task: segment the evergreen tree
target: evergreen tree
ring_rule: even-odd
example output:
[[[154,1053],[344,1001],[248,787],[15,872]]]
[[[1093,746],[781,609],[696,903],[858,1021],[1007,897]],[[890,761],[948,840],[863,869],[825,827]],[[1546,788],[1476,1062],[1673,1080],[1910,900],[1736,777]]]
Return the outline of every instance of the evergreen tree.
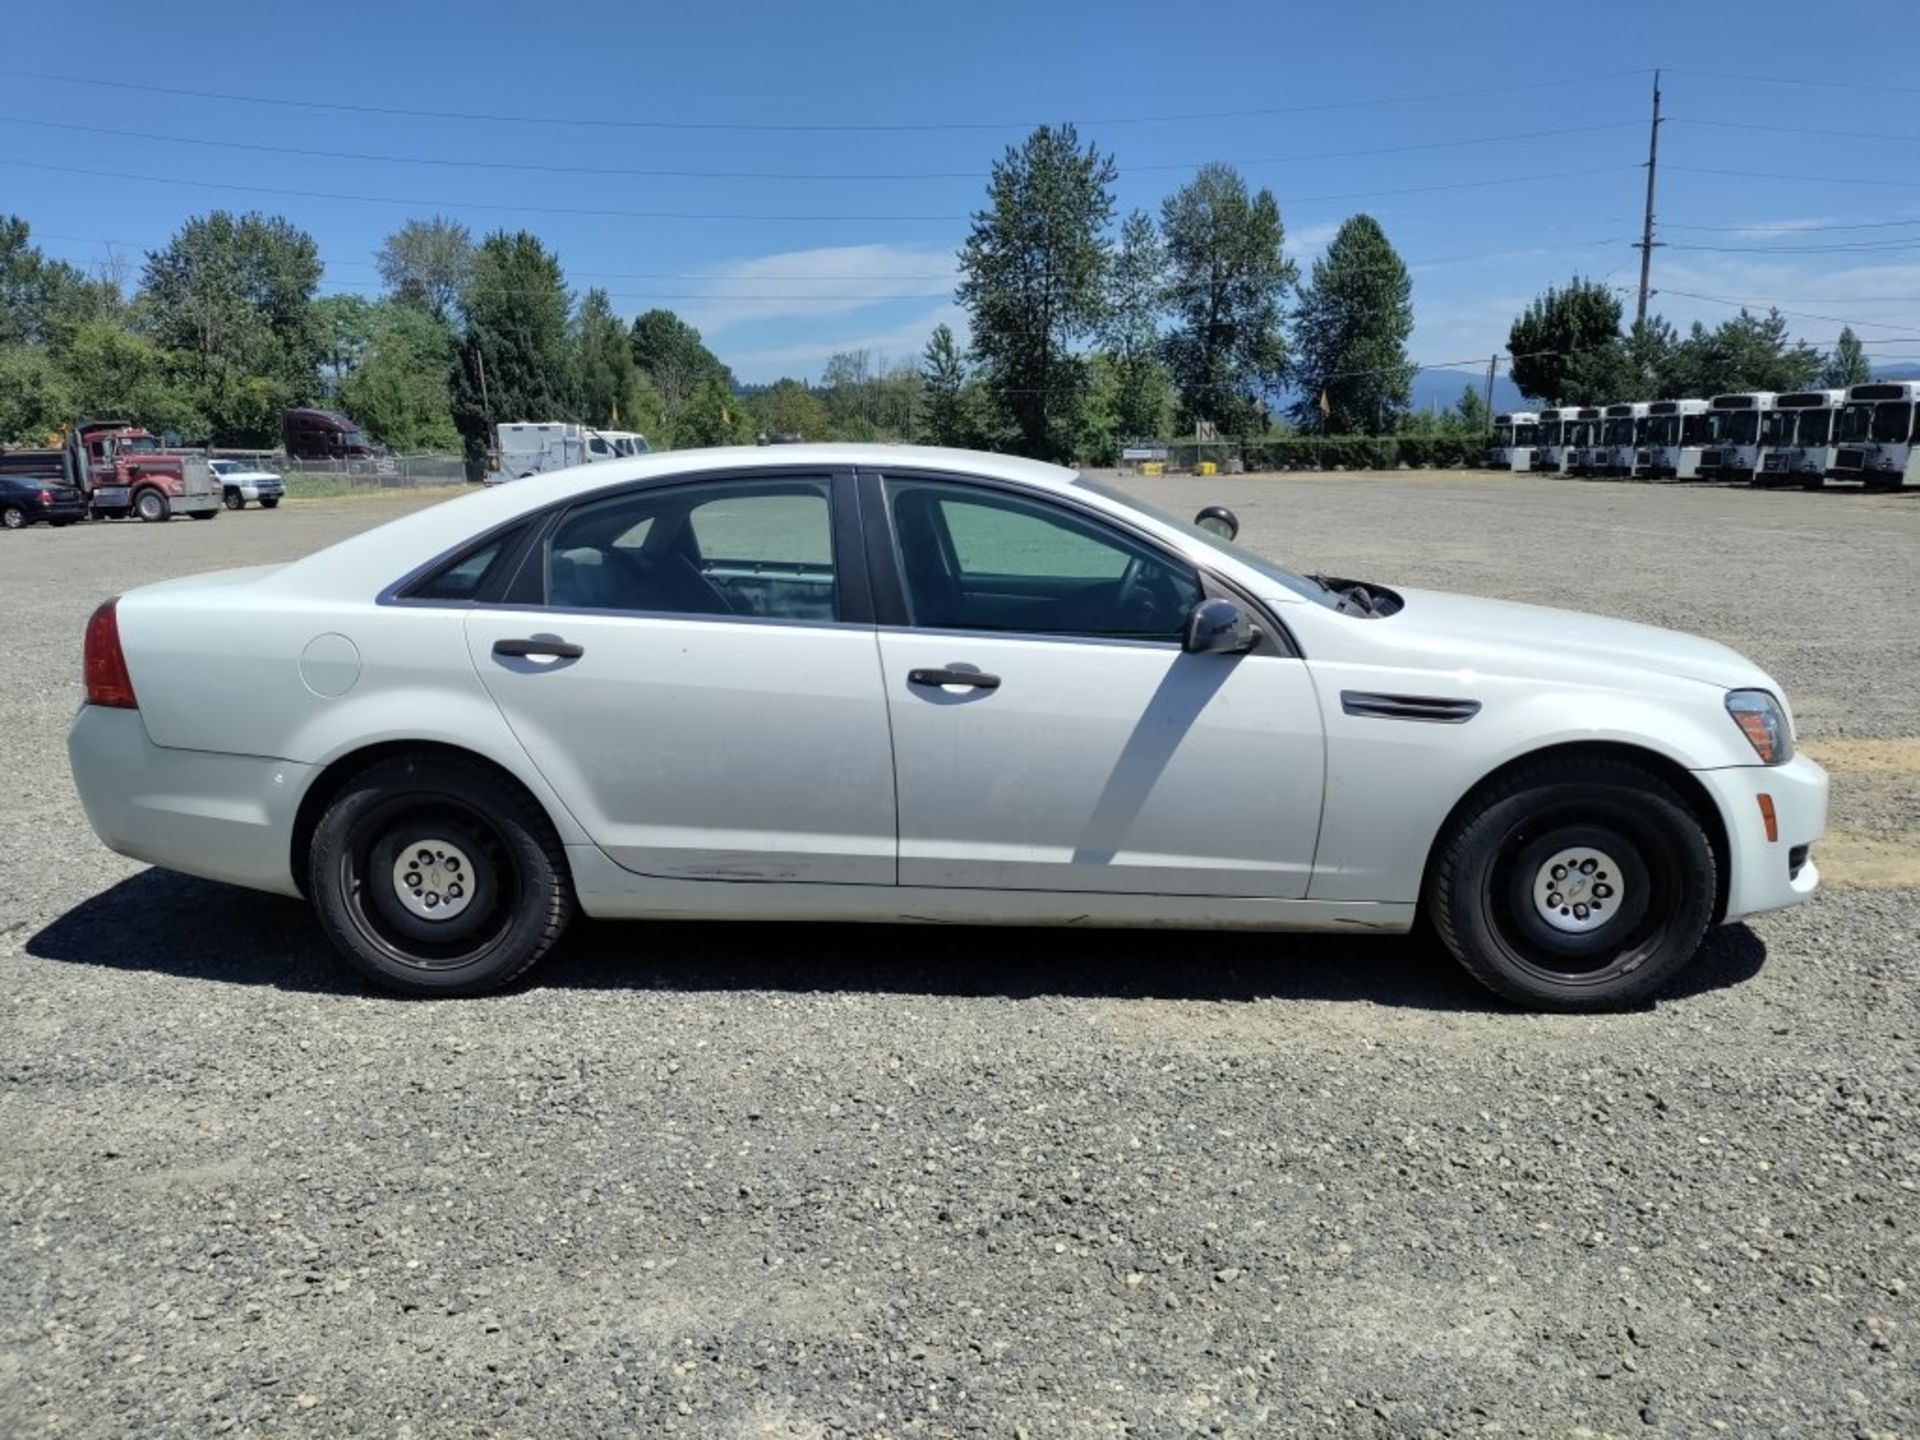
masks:
[[[1265,396],[1281,384],[1288,361],[1281,313],[1286,293],[1298,280],[1298,267],[1284,256],[1284,230],[1274,196],[1266,189],[1250,197],[1242,176],[1230,165],[1209,163],[1189,183],[1162,203],[1162,230],[1168,260],[1171,308],[1176,323],[1161,347],[1178,397],[1182,423],[1210,419],[1224,432],[1245,433],[1262,424]]]
[[[1577,364],[1592,363],[1587,357],[1620,341],[1621,303],[1607,286],[1575,276],[1564,289],[1549,288],[1511,325],[1508,346],[1512,361],[1512,378],[1524,395],[1547,404],[1578,403],[1569,400],[1569,378]]]
[[[1171,381],[1159,358],[1160,321],[1166,302],[1166,252],[1151,216],[1136,209],[1123,224],[1108,283],[1106,316],[1099,334],[1112,363],[1111,425],[1121,440],[1156,438],[1164,434],[1170,422]]]
[[[631,356],[641,372],[657,390],[671,413],[687,402],[697,390],[711,382],[730,392],[733,386],[733,375],[704,344],[699,332],[670,310],[657,308],[639,315],[632,324],[630,335]]]
[[[476,251],[471,282],[462,303],[464,334],[452,372],[453,415],[470,461],[478,461],[489,449],[491,426],[502,422],[563,420],[577,417],[576,386],[568,323],[570,299],[558,261],[531,232],[489,234]]]
[[[1836,341],[1833,351],[1826,357],[1817,382],[1824,388],[1845,388],[1870,381],[1871,371],[1863,346],[1850,327],[1843,327]]]
[[[965,362],[951,328],[942,324],[936,327],[925,349],[921,367],[923,407],[921,428],[928,444],[944,446],[967,447],[976,443],[975,427],[967,410],[966,395],[967,373]]]
[[[1039,126],[1020,147],[1009,147],[991,171],[986,208],[976,212],[959,260],[962,278],[956,295],[970,313],[974,350],[997,408],[1009,418],[1020,453],[1043,459],[1069,459],[1085,399],[1086,364],[1073,348],[1101,319],[1108,246],[1103,234],[1113,213],[1114,162],[1092,145],[1082,150],[1073,125]]]
[[[1407,408],[1415,369],[1405,347],[1413,326],[1411,282],[1405,266],[1372,216],[1361,214],[1345,220],[1322,258],[1315,262],[1310,285],[1302,292],[1293,323],[1297,355],[1292,367],[1300,397],[1292,409],[1296,425],[1335,434],[1380,434],[1392,429]]]

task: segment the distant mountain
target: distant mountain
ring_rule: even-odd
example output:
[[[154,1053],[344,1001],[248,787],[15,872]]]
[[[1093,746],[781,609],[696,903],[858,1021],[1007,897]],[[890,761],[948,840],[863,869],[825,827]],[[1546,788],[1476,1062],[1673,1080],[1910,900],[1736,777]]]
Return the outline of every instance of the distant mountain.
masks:
[[[1920,363],[1898,363],[1872,366],[1872,377],[1881,380],[1907,380],[1920,379]]]
[[[1421,370],[1416,373],[1410,390],[1411,408],[1418,412],[1425,412],[1432,406],[1444,411],[1457,405],[1463,389],[1469,385],[1484,397],[1486,381],[1484,371],[1476,375],[1461,369]],[[1526,407],[1526,403],[1509,376],[1502,374],[1496,377],[1493,388],[1493,410],[1498,413]]]

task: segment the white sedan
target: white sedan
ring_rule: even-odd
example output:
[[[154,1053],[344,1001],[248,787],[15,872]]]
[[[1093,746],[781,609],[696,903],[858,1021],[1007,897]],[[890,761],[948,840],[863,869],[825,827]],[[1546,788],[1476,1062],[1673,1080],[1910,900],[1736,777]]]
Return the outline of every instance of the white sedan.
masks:
[[[100,606],[85,635],[86,700],[70,732],[71,765],[93,828],[117,852],[192,874],[309,899],[342,954],[381,984],[413,993],[471,994],[510,982],[555,945],[573,915],[1225,927],[1282,931],[1405,932],[1423,909],[1454,956],[1501,995],[1537,1008],[1600,1009],[1648,998],[1692,958],[1707,927],[1809,898],[1828,781],[1795,747],[1786,700],[1767,674],[1719,643],[1618,620],[1289,571],[1229,543],[1231,514],[1208,510],[1191,526],[1065,469],[1007,457],[919,448],[828,445],[670,453],[548,474],[422,510],[293,563],[149,585]]]

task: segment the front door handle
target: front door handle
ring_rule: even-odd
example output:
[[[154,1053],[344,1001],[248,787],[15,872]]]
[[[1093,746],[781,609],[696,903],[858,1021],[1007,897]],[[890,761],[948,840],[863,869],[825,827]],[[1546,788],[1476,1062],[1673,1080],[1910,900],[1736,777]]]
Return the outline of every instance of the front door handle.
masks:
[[[999,676],[975,671],[944,668],[922,668],[910,670],[907,677],[909,684],[929,687],[964,686],[987,690],[997,689],[1002,682]]]
[[[497,656],[520,658],[540,656],[564,659],[577,659],[584,655],[584,646],[549,637],[503,638],[495,641],[491,652]]]

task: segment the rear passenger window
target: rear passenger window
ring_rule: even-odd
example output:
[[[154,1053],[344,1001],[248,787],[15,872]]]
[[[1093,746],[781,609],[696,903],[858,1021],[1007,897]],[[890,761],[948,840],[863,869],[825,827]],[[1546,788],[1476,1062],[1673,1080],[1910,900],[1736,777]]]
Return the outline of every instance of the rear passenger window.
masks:
[[[586,506],[563,519],[547,548],[547,600],[556,607],[811,621],[834,621],[838,613],[828,481],[821,479],[730,481],[647,490]]]
[[[457,557],[406,591],[406,598],[428,600],[470,600],[476,598],[491,575],[519,540],[524,527],[516,527]]]

